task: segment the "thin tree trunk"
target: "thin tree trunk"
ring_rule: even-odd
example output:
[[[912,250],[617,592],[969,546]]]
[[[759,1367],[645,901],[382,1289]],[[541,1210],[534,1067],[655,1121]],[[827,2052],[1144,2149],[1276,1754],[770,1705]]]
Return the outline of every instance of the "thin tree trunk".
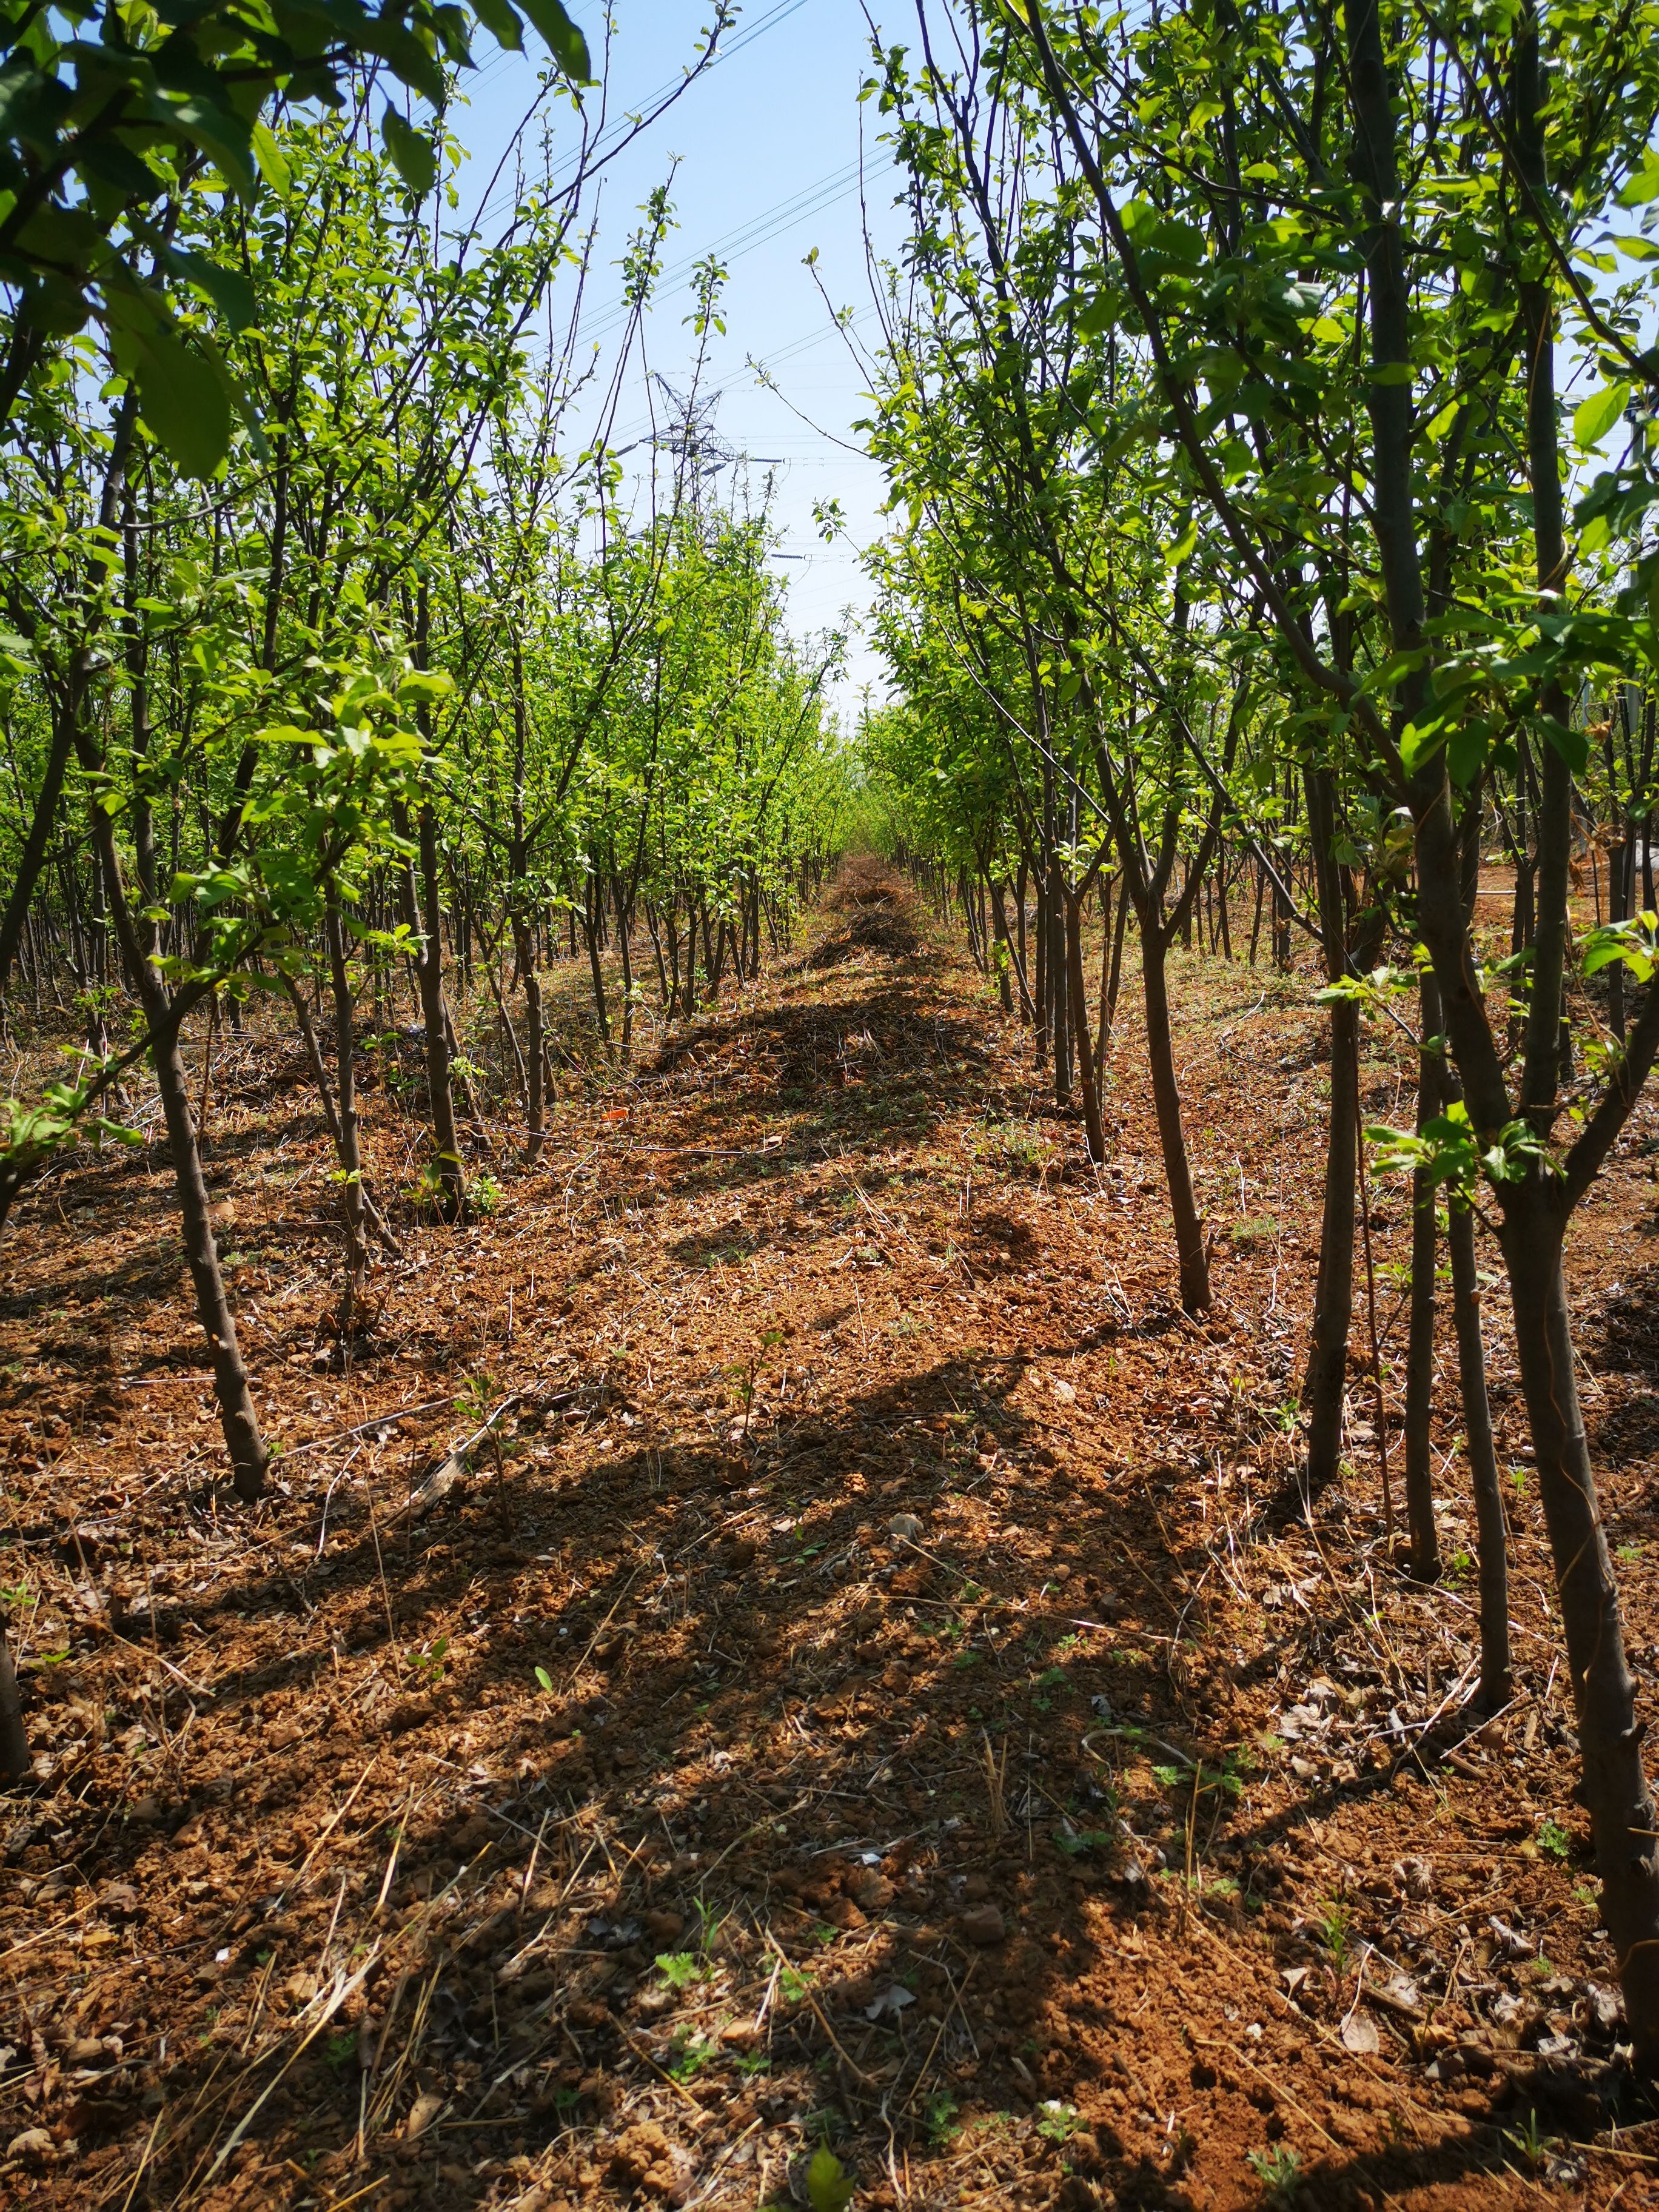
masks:
[[[304,996],[292,978],[284,974],[283,980],[292,1004],[317,1088],[325,1124],[337,1156],[342,1158],[342,1127],[318,1038]],[[400,1257],[404,1248],[387,1225],[366,1182],[361,1184],[366,1216],[383,1246]]]
[[[1065,908],[1069,994],[1076,1012],[1075,1029],[1079,1073],[1090,1159],[1096,1165],[1103,1164],[1106,1158],[1105,1140],[1091,1042],[1082,952],[1079,897],[1068,893]]]
[[[100,805],[91,807],[93,834],[111,913],[131,984],[158,1042],[152,1052],[181,1211],[182,1241],[195,1292],[198,1320],[208,1340],[222,1428],[231,1463],[234,1491],[241,1501],[251,1504],[263,1494],[269,1456],[262,1437],[220,1265],[210,1218],[210,1204],[189,1101],[188,1081],[177,1028],[158,970],[145,955],[123,884],[112,818]]]
[[[1058,1106],[1070,1105],[1073,1084],[1072,1022],[1066,939],[1069,896],[1058,851],[1050,855],[1049,924],[1051,935],[1048,960],[1054,1059],[1054,1095]]]
[[[1048,957],[1050,938],[1047,871],[1040,866],[1036,874],[1036,902],[1035,958],[1036,1056],[1039,1067],[1046,1064],[1051,1023],[1052,981]]]
[[[545,1050],[543,996],[532,939],[530,961],[524,975],[527,1035],[526,1069],[527,1124],[525,1154],[526,1161],[533,1164],[539,1158],[544,1146],[546,1115]]]
[[[1142,916],[1140,933],[1149,1066],[1176,1242],[1181,1302],[1188,1313],[1206,1310],[1212,1302],[1203,1225],[1196,1208],[1182,1119],[1179,1090],[1175,1067],[1165,967],[1166,949],[1162,933]]]
[[[1659,1831],[1642,1759],[1633,1679],[1626,1662],[1619,1601],[1577,1397],[1559,1237],[1541,1181],[1525,1203],[1513,1204],[1504,1222],[1503,1245],[1510,1273],[1516,1357],[1531,1425],[1543,1510],[1553,1557],[1583,1761],[1583,1800],[1590,1815],[1602,1884],[1601,1910],[1620,1965],[1628,2020],[1640,2065],[1650,2070],[1659,2053],[1659,1863],[1655,1855]]]
[[[196,1295],[198,1316],[210,1345],[222,1431],[232,1463],[234,1490],[242,1502],[252,1502],[262,1496],[269,1457],[260,1433],[232,1312],[220,1267],[207,1191],[189,1104],[187,1076],[176,1035],[155,1054],[154,1061],[180,1201],[184,1248]],[[145,1008],[153,1022],[166,1013],[158,991],[155,1006]]]
[[[624,896],[621,876],[613,878],[613,896],[623,979],[623,1026],[621,1045],[621,1059],[623,1067],[630,1065],[633,1042],[634,998],[629,913]]]
[[[355,1079],[354,1002],[346,955],[344,933],[337,903],[331,898],[325,924],[334,1000],[340,1158],[346,1246],[346,1279],[340,1311],[340,1354],[343,1365],[349,1368],[355,1309],[363,1289],[368,1267],[360,1135]]]
[[[18,860],[13,885],[0,921],[0,998],[3,998],[12,965],[21,945],[30,906],[46,857],[74,741],[74,708],[61,707],[55,722],[40,791],[37,797],[27,839]]]
[[[1406,1510],[1413,1577],[1425,1583],[1438,1580],[1441,1565],[1434,1510],[1431,1437],[1438,1233],[1437,1189],[1429,1170],[1419,1167],[1412,1176],[1413,1218],[1409,1334],[1407,1348],[1404,1446]],[[1420,979],[1419,1084],[1416,1128],[1419,1138],[1440,1109],[1441,1065],[1437,1050],[1429,1047],[1441,1028],[1440,995],[1431,973],[1425,971]]]
[[[1560,1243],[1566,1220],[1551,1179],[1534,1165],[1524,1182],[1504,1190],[1502,1243],[1510,1273],[1516,1350],[1528,1411],[1566,1643],[1583,1767],[1582,1795],[1595,1832],[1604,1921],[1614,1945],[1638,2068],[1650,2073],[1659,2064],[1659,1834],[1644,1765],[1617,1595],[1578,1403]],[[1567,892],[1571,777],[1555,746],[1545,744],[1541,758],[1537,917],[1521,1108],[1547,1128],[1555,1102],[1569,929]],[[1554,366],[1557,331],[1551,285],[1539,258],[1517,286],[1526,347],[1528,453],[1539,596],[1553,604],[1569,587]],[[1534,208],[1549,204],[1543,121],[1546,100],[1537,14],[1529,4],[1516,17],[1514,75],[1516,161]],[[1559,681],[1544,684],[1540,702],[1546,715],[1565,720],[1569,706]]]
[[[589,955],[591,981],[597,1018],[606,1056],[611,1059],[615,1054],[599,952],[600,892],[597,873],[591,878],[592,903],[583,902],[583,931]]]
[[[1007,949],[1015,981],[1018,987],[1021,1012],[1028,1022],[1035,1022],[1036,1008],[1028,981],[1024,952],[1024,933],[1022,913],[1017,945],[1010,933],[1004,901],[1004,891],[1000,884],[993,885],[993,897],[1000,939]]]
[[[1014,1003],[1010,973],[1012,963],[1006,916],[1000,890],[993,891],[990,902],[990,919],[994,935],[995,956],[994,963],[1000,1004],[1005,1013],[1012,1013]]]
[[[455,1118],[448,1026],[442,986],[440,890],[435,819],[430,804],[422,803],[417,815],[422,931],[415,965],[422,1013],[428,1099],[436,1147],[433,1168],[439,1213],[447,1222],[459,1219],[465,1204],[465,1177]]]
[[[1308,1457],[1303,1480],[1310,1495],[1318,1495],[1335,1479],[1340,1465],[1349,1338],[1352,1326],[1358,1122],[1358,1008],[1352,1000],[1338,997],[1330,1001],[1330,1095],[1321,1240],[1308,1364],[1302,1394],[1309,1413]],[[1327,977],[1333,985],[1343,980],[1347,964],[1345,907],[1332,842],[1334,827],[1328,771],[1310,768],[1306,777],[1316,885]]]
[[[1112,1045],[1121,984],[1123,946],[1131,904],[1126,884],[1118,886],[1118,906],[1112,937],[1110,967],[1106,981],[1100,1018],[1097,1064],[1097,1073],[1104,1070]]]
[[[1034,1029],[1040,1025],[1041,978],[1033,978],[1028,953],[1026,904],[1029,875],[1028,863],[1022,854],[1016,884],[1016,910],[1018,965],[1024,1001],[1028,1017]],[[1032,978],[1035,989],[1027,984],[1026,978]]]
[[[1478,1537],[1480,1667],[1477,1703],[1484,1711],[1494,1712],[1508,1703],[1512,1686],[1508,1612],[1507,1532],[1486,1385],[1472,1209],[1453,1206],[1449,1216],[1448,1238],[1453,1283],[1453,1310],[1458,1351],[1464,1426],[1476,1511]]]

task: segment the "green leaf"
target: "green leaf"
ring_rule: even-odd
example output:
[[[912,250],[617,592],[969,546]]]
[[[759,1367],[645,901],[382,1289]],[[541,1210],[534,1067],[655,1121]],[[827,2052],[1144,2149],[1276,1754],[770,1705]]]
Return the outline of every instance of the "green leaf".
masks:
[[[250,127],[222,95],[220,87],[215,82],[211,94],[192,94],[168,106],[169,118],[211,158],[236,191],[251,198],[256,179]]]
[[[257,308],[253,289],[240,272],[228,268],[198,252],[167,245],[158,248],[160,256],[172,272],[205,293],[214,302],[234,332],[241,332],[256,320]]]
[[[585,85],[593,82],[586,40],[558,0],[521,0],[523,11],[548,46],[562,73],[574,84]]]
[[[252,125],[251,141],[258,167],[266,184],[281,198],[287,198],[291,186],[291,174],[288,162],[269,126],[262,121]]]
[[[1631,386],[1622,383],[1607,387],[1583,401],[1574,411],[1572,425],[1575,441],[1580,448],[1588,450],[1596,446],[1622,416],[1630,397]]]
[[[388,152],[409,191],[418,200],[424,198],[433,187],[437,176],[437,160],[430,138],[413,127],[388,103],[382,118],[382,136]]]
[[[1625,965],[1639,982],[1647,983],[1655,967],[1655,926],[1653,915],[1645,913],[1623,923],[1611,924],[1591,932],[1583,943],[1581,969],[1587,978],[1615,962]]]
[[[1490,729],[1485,717],[1473,716],[1452,731],[1448,738],[1446,748],[1447,768],[1453,781],[1462,789],[1468,790],[1474,787],[1485,764]]]
[[[1195,547],[1198,535],[1197,518],[1192,516],[1178,538],[1164,547],[1163,556],[1165,564],[1171,568],[1179,568],[1189,559]]]
[[[519,17],[507,0],[474,0],[474,12],[503,49],[517,52],[522,52],[522,33]]]
[[[1586,732],[1563,722],[1555,717],[1540,714],[1536,719],[1538,726],[1546,739],[1577,776],[1583,775],[1588,765],[1589,754],[1589,740]]]
[[[1399,748],[1402,765],[1407,776],[1414,775],[1418,769],[1445,743],[1448,734],[1447,725],[1444,717],[1437,717],[1424,725],[1407,723],[1401,733]]]
[[[232,420],[230,399],[216,366],[195,348],[185,345],[170,332],[158,329],[134,336],[138,356],[136,369],[142,417],[176,465],[185,476],[204,480],[210,476],[228,451]]]
[[[825,2146],[819,2146],[808,2167],[805,2187],[811,2212],[844,2212],[854,2191],[854,2183],[847,2176],[838,2158]]]

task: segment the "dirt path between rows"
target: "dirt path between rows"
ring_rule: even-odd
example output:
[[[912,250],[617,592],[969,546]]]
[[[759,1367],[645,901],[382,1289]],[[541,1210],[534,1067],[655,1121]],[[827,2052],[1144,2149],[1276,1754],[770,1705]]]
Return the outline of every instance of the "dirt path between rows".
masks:
[[[1659,2138],[1618,2057],[1621,2021],[1572,1790],[1574,1749],[1512,1367],[1494,1342],[1494,1395],[1513,1493],[1517,1703],[1472,1735],[1473,1515],[1447,1402],[1443,1589],[1413,1589],[1383,1543],[1370,1401],[1355,1376],[1352,1476],[1309,1522],[1286,1490],[1321,1152],[1321,1020],[1303,981],[1191,959],[1177,974],[1191,1121],[1222,1302],[1203,1325],[1180,1316],[1133,1020],[1116,1042],[1110,1167],[1087,1167],[1079,1125],[1045,1107],[1026,1038],[912,892],[866,867],[755,988],[603,1088],[571,1082],[533,1176],[495,1132],[496,1211],[460,1231],[405,1218],[405,1258],[380,1277],[380,1343],[343,1376],[325,1332],[336,1249],[325,1147],[296,1050],[254,1039],[216,1076],[213,1152],[259,1405],[285,1448],[276,1497],[250,1519],[214,1498],[214,1438],[159,1150],[72,1162],[20,1214],[0,1302],[0,1429],[9,1462],[5,1567],[40,1772],[9,1808],[0,1889],[0,2177],[12,2203],[66,2207],[803,2204],[813,2147],[831,2148],[865,2207],[1652,2204]],[[1576,1261],[1587,1389],[1649,1691],[1659,1351],[1644,1117],[1589,1212]],[[1386,1348],[1402,1351],[1406,1199],[1380,1193],[1374,1214]],[[369,1099],[380,1188],[405,1180],[415,1134]],[[1408,1074],[1377,1040],[1366,1111],[1388,1119]]]

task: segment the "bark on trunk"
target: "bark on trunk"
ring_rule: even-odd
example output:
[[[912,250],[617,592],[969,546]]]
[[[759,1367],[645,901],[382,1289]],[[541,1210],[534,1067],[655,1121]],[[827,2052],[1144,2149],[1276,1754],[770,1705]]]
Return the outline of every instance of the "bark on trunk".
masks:
[[[1120,884],[1118,890],[1118,908],[1113,928],[1110,967],[1106,981],[1101,1012],[1097,1056],[1097,1072],[1103,1072],[1111,1048],[1121,986],[1123,945],[1131,904],[1126,884]]]
[[[101,807],[91,809],[94,841],[125,964],[151,1030],[159,1039],[152,1053],[180,1204],[184,1250],[194,1287],[198,1320],[208,1340],[222,1428],[230,1460],[235,1495],[245,1503],[262,1496],[270,1457],[262,1438],[218,1259],[176,1021],[156,968],[145,955],[123,885],[112,819]]]
[[[1310,1496],[1322,1492],[1336,1478],[1340,1464],[1348,1347],[1352,1316],[1356,1170],[1357,1164],[1358,1009],[1352,1000],[1339,998],[1330,1001],[1330,1099],[1321,1240],[1310,1350],[1303,1395],[1309,1413],[1309,1444],[1304,1483]],[[1306,781],[1315,878],[1327,977],[1334,985],[1346,973],[1346,913],[1337,863],[1333,853],[1334,808],[1328,773],[1310,769]]]
[[[994,887],[991,896],[991,915],[996,950],[995,965],[1000,1000],[1004,1013],[1012,1013],[1014,1003],[1010,973],[1012,963],[1006,913],[1000,887]]]
[[[1105,1140],[1091,1040],[1082,952],[1079,897],[1068,893],[1066,904],[1066,932],[1069,994],[1076,1015],[1074,1025],[1079,1079],[1085,1118],[1089,1159],[1096,1165],[1103,1164],[1106,1158]]]
[[[1018,995],[1021,1013],[1028,1022],[1036,1023],[1036,1008],[1028,981],[1025,960],[1024,931],[1022,909],[1017,943],[1009,928],[1002,885],[994,885],[993,894],[1001,939],[1007,950]],[[1017,891],[1017,898],[1023,898],[1023,891]]]
[[[542,991],[532,944],[530,960],[524,975],[528,1048],[526,1057],[527,1097],[527,1127],[525,1155],[527,1164],[538,1160],[544,1144],[546,1103],[544,1033]]]
[[[1407,1352],[1404,1446],[1406,1508],[1413,1576],[1420,1582],[1433,1582],[1439,1578],[1441,1564],[1434,1512],[1431,1434],[1436,1312],[1435,1274],[1438,1246],[1437,1190],[1429,1172],[1419,1168],[1412,1180],[1413,1217],[1411,1297]],[[1440,1109],[1441,1065],[1437,1051],[1419,1050],[1417,1133],[1419,1136]],[[1440,1030],[1439,994],[1431,974],[1425,974],[1420,983],[1420,1031],[1425,1048]]]
[[[195,1292],[198,1319],[209,1341],[222,1428],[232,1465],[234,1491],[243,1502],[253,1502],[263,1494],[269,1456],[261,1436],[216,1250],[208,1195],[190,1109],[185,1067],[176,1036],[155,1053],[154,1060],[181,1208],[183,1243]],[[152,1022],[166,1010],[159,1006],[151,1014]]]
[[[1188,1313],[1206,1310],[1212,1301],[1203,1225],[1196,1209],[1182,1119],[1179,1090],[1174,1060],[1165,969],[1166,947],[1161,932],[1143,919],[1140,935],[1149,1066],[1176,1242],[1181,1303]]]
[[[342,1361],[349,1363],[354,1309],[363,1286],[368,1266],[362,1157],[355,1081],[354,1003],[345,948],[344,930],[337,906],[331,901],[325,927],[334,1004],[339,1128],[338,1153],[343,1177],[343,1203],[346,1243],[346,1284],[342,1301],[340,1346]]]
[[[1453,1207],[1449,1218],[1448,1238],[1453,1283],[1453,1310],[1457,1343],[1464,1426],[1476,1511],[1478,1536],[1480,1666],[1477,1702],[1483,1711],[1494,1712],[1509,1701],[1512,1686],[1508,1615],[1507,1530],[1486,1387],[1472,1209]]]
[[[1058,853],[1051,856],[1048,903],[1050,937],[1048,966],[1053,1041],[1055,1103],[1062,1107],[1070,1105],[1073,1085],[1072,1020],[1069,965],[1066,952],[1066,918],[1069,897]]]
[[[292,978],[284,975],[283,980],[293,1006],[317,1088],[327,1131],[338,1155],[342,1141],[341,1124],[322,1054],[304,997]],[[361,1185],[367,1218],[384,1247],[401,1257],[402,1246],[387,1225],[367,1183]]]
[[[1601,1913],[1617,1955],[1637,2063],[1646,2072],[1659,2063],[1659,1832],[1642,1759],[1634,1684],[1626,1657],[1619,1602],[1577,1392],[1559,1229],[1541,1182],[1513,1199],[1504,1221],[1502,1243],[1510,1272],[1516,1356],[1534,1441],[1541,1501],[1554,1568],[1583,1762],[1582,1798],[1591,1820],[1602,1885]]]
[[[42,785],[35,804],[28,834],[17,863],[17,872],[0,926],[0,998],[4,996],[12,965],[21,944],[30,905],[46,859],[74,743],[73,713],[60,711],[51,744]]]
[[[620,876],[613,879],[613,900],[617,927],[618,946],[623,970],[623,992],[621,1060],[624,1068],[630,1064],[633,1038],[634,994],[629,910]],[[739,975],[743,967],[739,959]]]
[[[416,978],[422,1012],[429,1109],[436,1147],[433,1168],[438,1210],[443,1220],[459,1220],[465,1204],[465,1178],[455,1119],[449,1039],[442,985],[440,889],[435,819],[430,805],[422,804],[418,817],[422,934],[416,959]]]
[[[1358,1115],[1356,1060],[1358,1015],[1351,1000],[1331,1008],[1330,1109],[1320,1255],[1309,1359],[1303,1390],[1310,1419],[1306,1484],[1315,1495],[1335,1478],[1340,1468],[1349,1336],[1352,1326]]]

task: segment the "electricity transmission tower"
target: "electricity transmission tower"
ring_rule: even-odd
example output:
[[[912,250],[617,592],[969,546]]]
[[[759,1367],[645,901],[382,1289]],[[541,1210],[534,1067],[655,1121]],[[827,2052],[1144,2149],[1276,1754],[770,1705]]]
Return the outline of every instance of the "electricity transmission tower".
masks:
[[[680,392],[660,372],[653,372],[653,380],[666,398],[672,419],[652,441],[658,450],[673,453],[682,465],[694,501],[700,501],[704,485],[712,486],[723,469],[735,465],[744,456],[714,430],[714,416],[723,392],[714,389],[699,398]]]

